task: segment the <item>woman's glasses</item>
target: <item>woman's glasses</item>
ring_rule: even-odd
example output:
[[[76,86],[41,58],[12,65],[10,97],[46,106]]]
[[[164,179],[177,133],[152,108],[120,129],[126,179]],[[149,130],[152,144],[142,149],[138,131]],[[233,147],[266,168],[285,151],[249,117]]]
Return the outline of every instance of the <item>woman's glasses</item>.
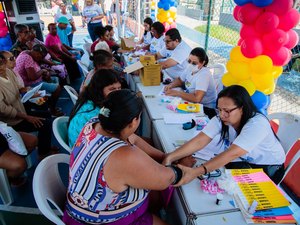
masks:
[[[222,113],[224,114],[222,115],[226,118],[227,118],[231,115],[229,114],[240,107],[236,107],[232,109],[216,109],[216,112],[218,116]]]
[[[15,61],[15,56],[10,56],[12,57],[5,58],[10,61]]]

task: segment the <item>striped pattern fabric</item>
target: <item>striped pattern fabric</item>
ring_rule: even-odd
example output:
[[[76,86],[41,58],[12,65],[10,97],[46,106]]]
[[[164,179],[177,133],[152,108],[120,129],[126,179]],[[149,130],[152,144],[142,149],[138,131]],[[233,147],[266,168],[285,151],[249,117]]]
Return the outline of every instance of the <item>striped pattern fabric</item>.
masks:
[[[132,213],[142,205],[148,194],[148,190],[134,188],[130,187],[126,190],[120,193],[113,192],[108,186],[105,180],[103,172],[103,167],[107,159],[112,152],[123,146],[127,146],[127,143],[119,139],[100,135],[93,128],[93,124],[99,121],[98,118],[92,118],[85,126],[81,132],[73,149],[70,160],[69,178],[69,182],[67,200],[67,211],[72,217],[80,221],[91,224],[107,223],[115,221],[124,217]]]

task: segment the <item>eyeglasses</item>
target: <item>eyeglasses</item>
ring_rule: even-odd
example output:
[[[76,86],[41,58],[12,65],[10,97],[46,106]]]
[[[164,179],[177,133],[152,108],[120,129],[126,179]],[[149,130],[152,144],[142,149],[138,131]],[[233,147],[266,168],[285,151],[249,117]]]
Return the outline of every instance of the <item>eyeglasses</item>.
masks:
[[[188,63],[193,65],[197,65],[199,63],[195,62],[191,61],[193,60],[188,59]]]
[[[218,109],[220,108],[216,109],[217,116],[218,115],[219,115],[223,112],[224,117],[226,118],[230,116],[230,113],[239,108],[240,107],[236,107],[232,109]]]
[[[22,31],[19,33],[23,33],[28,34],[29,32],[27,29],[26,31]]]
[[[168,40],[164,39],[164,42],[167,44],[173,41],[174,40]]]
[[[12,57],[5,58],[10,61],[14,61],[15,60],[15,56],[10,56]]]

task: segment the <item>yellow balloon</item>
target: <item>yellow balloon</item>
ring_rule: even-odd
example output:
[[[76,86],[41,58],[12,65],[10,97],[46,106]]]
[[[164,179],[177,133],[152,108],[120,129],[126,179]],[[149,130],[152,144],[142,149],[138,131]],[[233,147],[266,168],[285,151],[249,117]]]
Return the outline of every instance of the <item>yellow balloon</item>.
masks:
[[[243,81],[239,81],[238,84],[238,85],[242,86],[246,89],[250,96],[252,96],[256,90],[256,88],[254,84],[251,80],[241,80]]]
[[[270,87],[262,91],[265,95],[269,95],[273,93],[275,90],[275,88],[276,86],[274,81],[270,86]]]
[[[274,79],[276,79],[281,75],[283,71],[283,67],[279,66],[273,66],[272,70],[272,74],[274,77]]]
[[[151,10],[155,10],[155,6],[151,6],[151,8],[150,6]]]
[[[268,73],[272,70],[273,64],[271,58],[265,55],[260,55],[250,60],[250,64],[251,70],[255,73],[259,73],[261,74]]]
[[[229,60],[226,65],[227,69],[236,80],[246,80],[250,79],[250,68],[248,64],[249,63],[243,62],[238,62],[230,60]]]
[[[155,7],[155,1],[152,1],[151,3],[152,4],[150,5]]]
[[[271,88],[273,86],[274,82],[274,75],[273,77],[272,73],[260,74],[253,73],[252,75],[251,73],[251,79],[255,85],[257,90],[263,92],[267,89]]]
[[[158,8],[158,14],[159,14],[164,11],[166,11],[162,8]]]
[[[172,19],[171,17],[167,19],[167,21],[170,25],[171,24],[174,22],[173,17]]]
[[[228,72],[224,74],[222,78],[222,82],[225,87],[231,86],[232,85],[237,84],[237,80]]]
[[[3,11],[2,4],[0,4],[0,11]]]
[[[230,53],[230,59],[232,59],[234,61],[241,62],[239,61],[244,62],[248,62],[249,60],[248,58],[243,55],[241,51],[241,47],[239,46],[237,46],[233,48]]]
[[[72,0],[72,3],[75,4],[79,1],[77,0]]]

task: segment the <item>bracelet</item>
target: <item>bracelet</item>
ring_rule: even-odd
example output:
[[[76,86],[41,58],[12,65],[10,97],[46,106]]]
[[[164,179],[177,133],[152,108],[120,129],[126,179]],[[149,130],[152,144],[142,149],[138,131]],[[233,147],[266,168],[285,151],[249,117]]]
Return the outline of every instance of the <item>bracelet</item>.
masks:
[[[183,174],[181,169],[176,166],[172,165],[168,165],[165,167],[168,167],[172,169],[175,175],[175,178],[172,184],[173,185],[177,184],[181,179],[182,178],[182,174]]]
[[[204,174],[202,175],[207,175],[208,171],[205,165],[203,164],[200,165],[204,168]]]

